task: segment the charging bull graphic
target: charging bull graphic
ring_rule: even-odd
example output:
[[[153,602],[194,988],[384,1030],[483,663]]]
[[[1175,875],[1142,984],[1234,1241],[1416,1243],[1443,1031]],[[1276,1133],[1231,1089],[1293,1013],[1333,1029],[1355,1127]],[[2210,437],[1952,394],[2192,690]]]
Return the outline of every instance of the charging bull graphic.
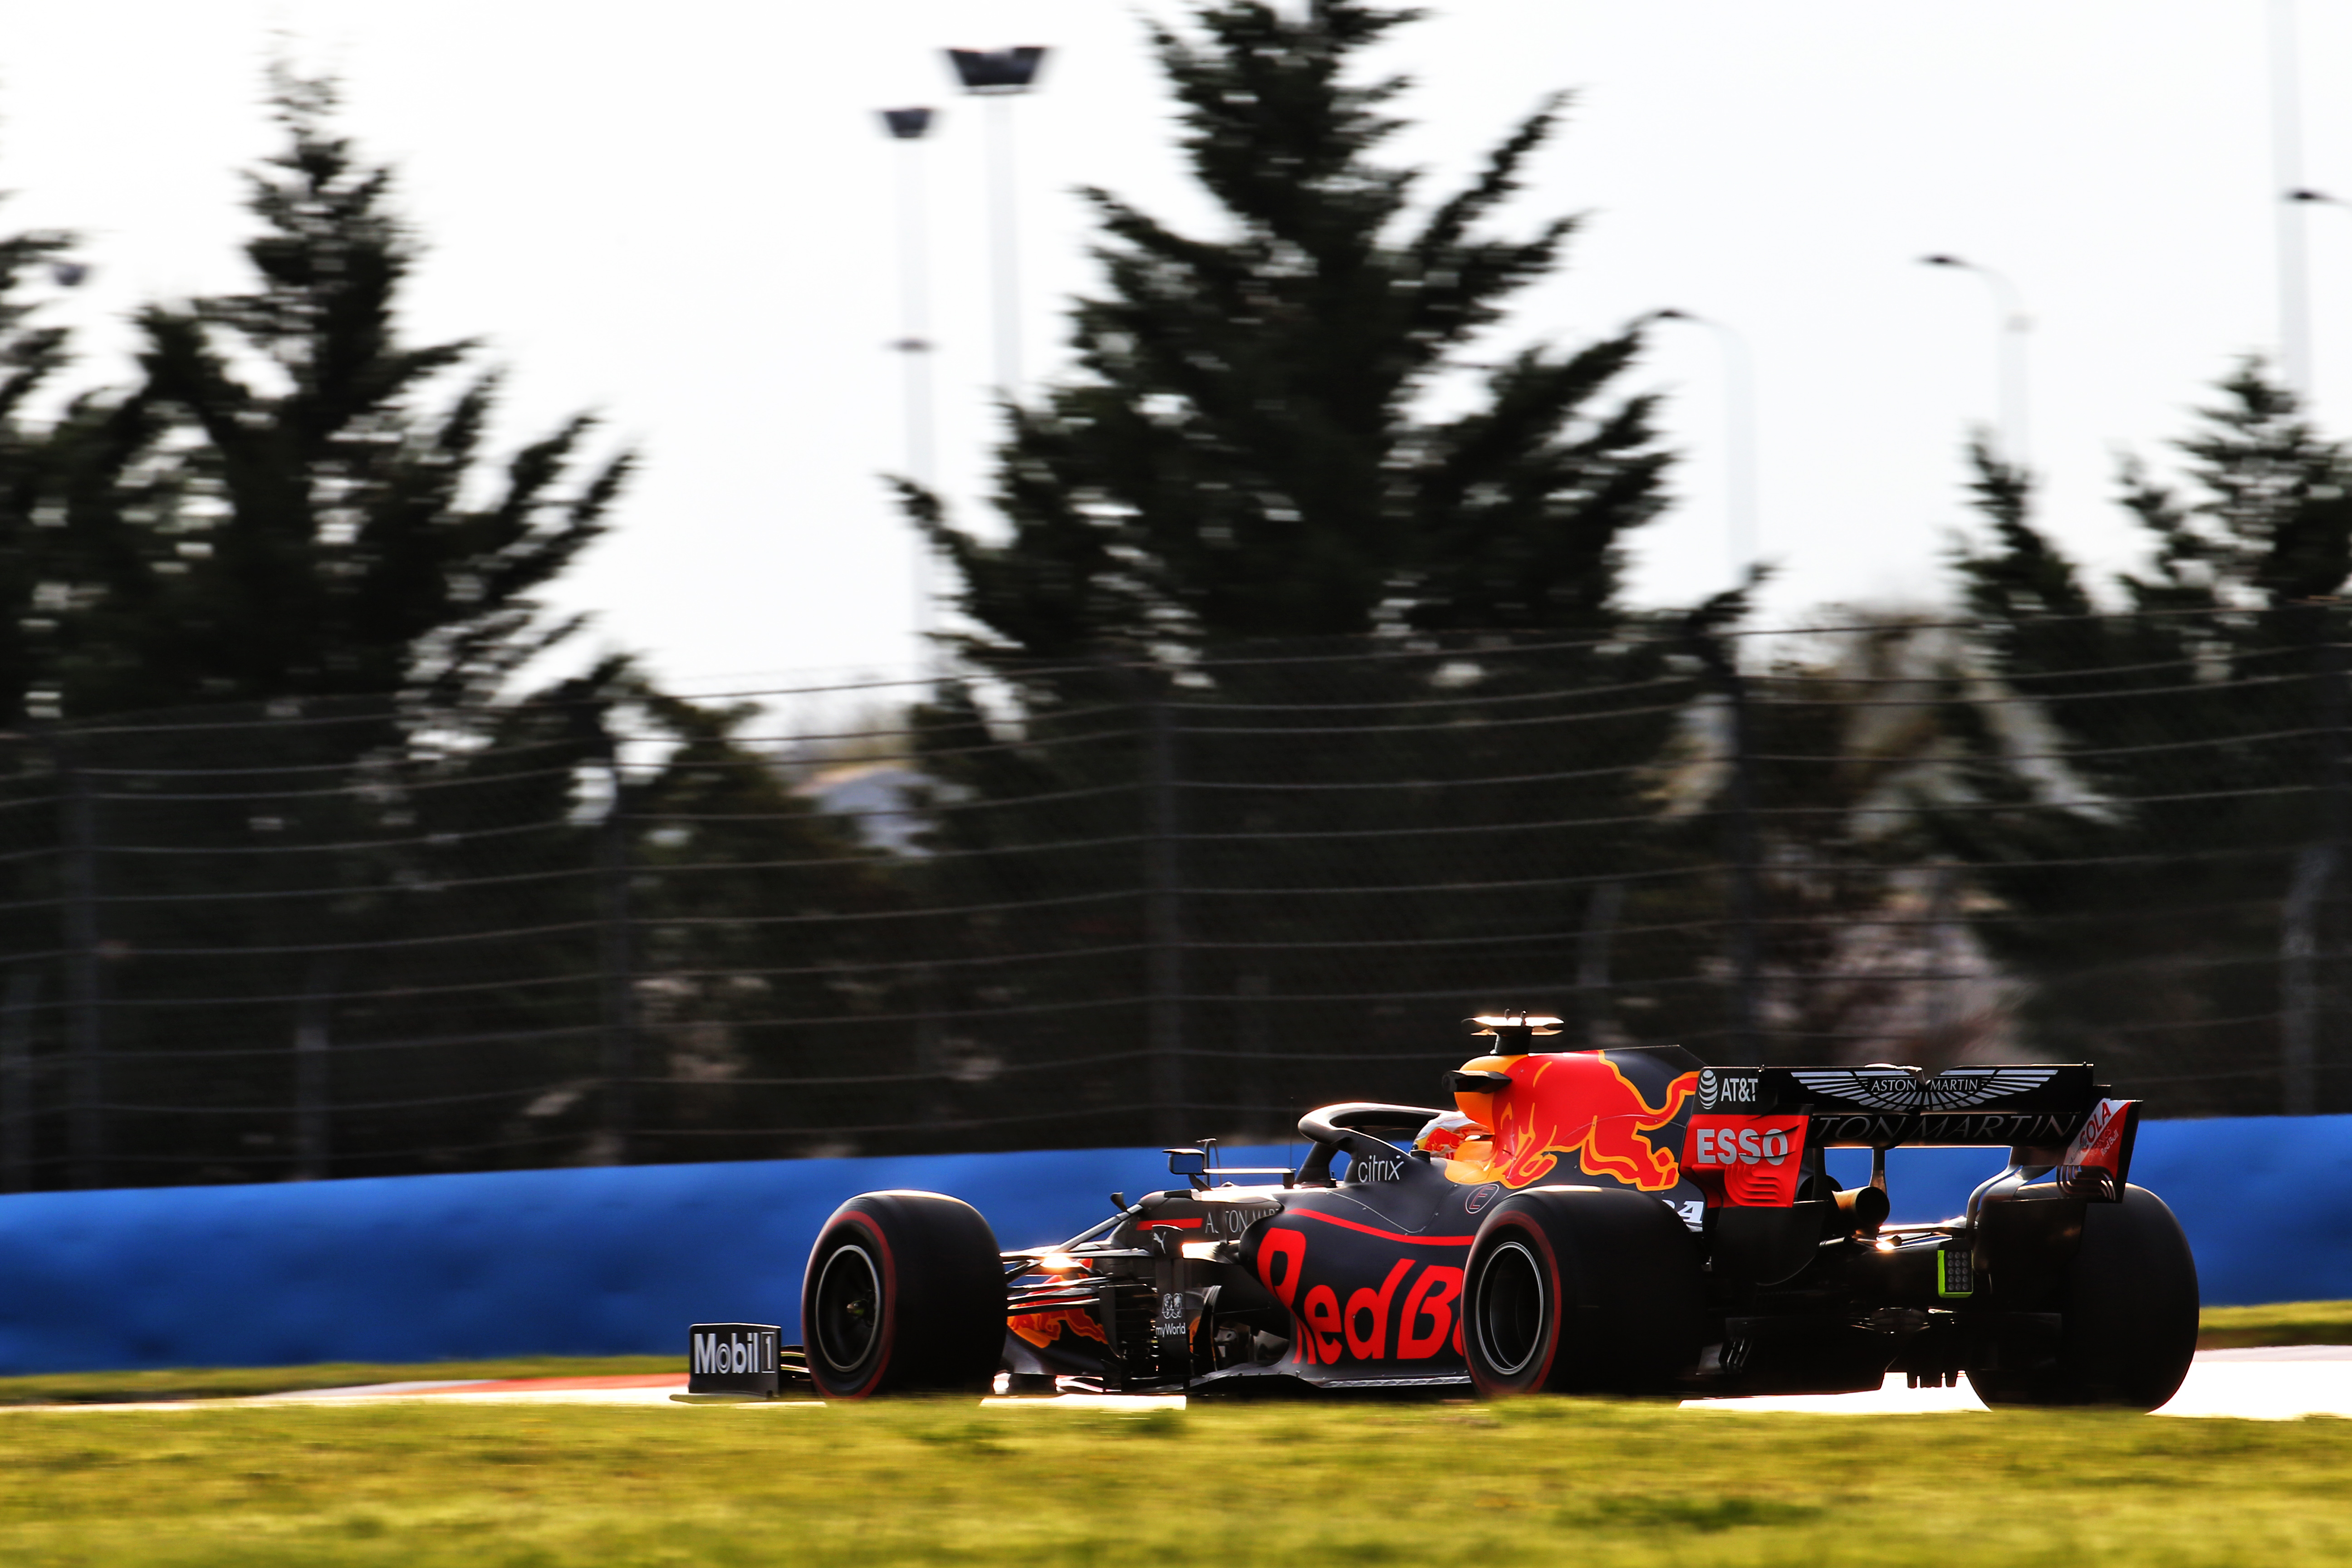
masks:
[[[1050,1346],[1067,1331],[1072,1338],[1083,1337],[1108,1346],[1108,1334],[1092,1312],[1085,1309],[1066,1307],[1045,1311],[1011,1314],[1007,1321],[1008,1331],[1040,1350]]]
[[[1457,1106],[1474,1126],[1462,1135],[1446,1174],[1457,1184],[1498,1183],[1513,1190],[1543,1182],[1571,1154],[1583,1176],[1602,1178],[1644,1192],[1668,1192],[1683,1180],[1676,1156],[1683,1142],[1679,1126],[1698,1084],[1697,1071],[1674,1072],[1673,1067],[1641,1053],[1488,1056],[1465,1064],[1463,1076],[1494,1081],[1489,1091],[1456,1091]]]

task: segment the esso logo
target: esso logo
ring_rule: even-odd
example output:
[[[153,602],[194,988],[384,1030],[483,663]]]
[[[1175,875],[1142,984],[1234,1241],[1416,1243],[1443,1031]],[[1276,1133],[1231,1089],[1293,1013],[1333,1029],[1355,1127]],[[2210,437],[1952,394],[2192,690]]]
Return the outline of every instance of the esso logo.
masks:
[[[1777,1128],[1759,1131],[1753,1127],[1704,1127],[1696,1130],[1696,1163],[1707,1165],[1761,1164],[1775,1166],[1782,1164],[1791,1152],[1789,1131]]]

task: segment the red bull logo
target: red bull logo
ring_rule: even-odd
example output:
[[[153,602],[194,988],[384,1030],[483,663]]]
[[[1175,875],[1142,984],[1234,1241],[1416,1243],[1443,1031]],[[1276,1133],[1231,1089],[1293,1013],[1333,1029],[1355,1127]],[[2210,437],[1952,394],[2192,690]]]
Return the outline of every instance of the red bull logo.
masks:
[[[1460,1094],[1464,1111],[1475,1117],[1481,1108],[1491,1108],[1492,1150],[1483,1171],[1455,1175],[1454,1180],[1496,1180],[1514,1190],[1533,1184],[1553,1173],[1561,1159],[1572,1153],[1582,1174],[1612,1179],[1641,1191],[1668,1191],[1681,1179],[1675,1151],[1653,1145],[1647,1135],[1669,1126],[1696,1092],[1698,1074],[1685,1072],[1666,1085],[1664,1104],[1654,1106],[1605,1053],[1564,1053],[1488,1059],[1481,1064],[1507,1075],[1511,1085],[1491,1094]]]
[[[1076,1335],[1090,1338],[1108,1346],[1108,1335],[1091,1312],[1083,1309],[1066,1308],[1043,1311],[1011,1315],[1006,1325],[1018,1337],[1041,1349],[1048,1346],[1067,1329]]]

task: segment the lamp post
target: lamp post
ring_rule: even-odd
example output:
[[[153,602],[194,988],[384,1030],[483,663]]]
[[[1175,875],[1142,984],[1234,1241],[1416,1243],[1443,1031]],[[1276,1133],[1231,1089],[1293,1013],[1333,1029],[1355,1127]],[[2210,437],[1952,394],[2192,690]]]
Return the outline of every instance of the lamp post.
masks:
[[[2352,203],[2310,187],[2296,186],[2286,190],[2283,199],[2283,206],[2297,209],[2306,205],[2323,205],[2352,212]],[[2303,300],[2304,314],[2300,325],[2302,334],[2299,353],[2302,384],[2290,383],[2307,405],[2315,372],[2308,340],[2307,294]],[[2298,226],[2294,237],[2298,278],[2305,272],[2302,265],[2306,237]]]
[[[1021,379],[1013,135],[1010,100],[1032,89],[1047,50],[1045,47],[1028,46],[988,51],[951,48],[946,51],[965,91],[990,99],[991,180],[996,297],[995,319],[995,367],[1000,394],[1009,400],[1017,394]]]
[[[2028,458],[2026,400],[2027,396],[2026,346],[2032,321],[2016,289],[2003,275],[1991,268],[1950,254],[1938,253],[1921,258],[1922,265],[1972,272],[1986,281],[1999,312],[1999,405],[2001,433],[2000,456],[2008,466],[2023,468]]]
[[[2299,89],[2294,0],[2271,0],[2269,17],[2274,189],[2281,193],[2276,216],[2280,373],[2298,399],[2308,399],[2311,388],[2307,268],[2303,208],[2310,199],[2326,199],[2302,188]]]
[[[902,335],[889,345],[902,355],[908,477],[927,489],[933,484],[933,437],[925,209],[921,143],[935,121],[932,109],[919,107],[880,111],[887,133],[900,144],[898,166],[899,205]],[[931,544],[919,530],[912,544],[911,584],[919,665],[929,663],[935,618]]]
[[[1752,361],[1745,338],[1726,322],[1672,308],[1654,311],[1652,319],[1684,322],[1706,328],[1714,335],[1722,354],[1725,378],[1727,507],[1728,563],[1734,586],[1739,585],[1759,551],[1755,467],[1755,416]]]

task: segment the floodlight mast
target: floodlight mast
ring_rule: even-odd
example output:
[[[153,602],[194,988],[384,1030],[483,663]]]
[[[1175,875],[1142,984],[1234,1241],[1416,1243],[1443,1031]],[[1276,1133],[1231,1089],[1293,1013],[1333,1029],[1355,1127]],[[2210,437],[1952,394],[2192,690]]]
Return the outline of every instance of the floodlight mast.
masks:
[[[991,50],[951,48],[945,51],[965,91],[990,100],[991,174],[995,285],[995,368],[999,395],[1009,401],[1017,396],[1021,383],[1018,264],[1011,100],[1032,89],[1048,50],[1043,46],[1025,46]]]
[[[2273,188],[2283,195],[2276,211],[2276,254],[2279,323],[2279,366],[2281,376],[2298,399],[2308,400],[2312,390],[2307,264],[2303,209],[2308,199],[2302,187],[2299,70],[2294,0],[2270,0],[2269,26]]]
[[[1706,328],[1716,337],[1724,363],[1726,422],[1727,542],[1731,584],[1742,586],[1759,550],[1757,514],[1755,402],[1752,358],[1744,336],[1725,321],[1669,307],[1651,312],[1649,320],[1679,321]]]
[[[1999,403],[2000,420],[2000,458],[2010,467],[2022,469],[2028,461],[2026,347],[2032,322],[2016,289],[2004,275],[1989,267],[1949,254],[1937,252],[1919,258],[1923,265],[1970,272],[1984,279],[1993,297],[1999,315]]]
[[[926,208],[921,145],[935,122],[935,110],[925,106],[880,110],[886,131],[900,145],[898,162],[902,332],[890,347],[902,355],[908,478],[927,489],[934,484],[931,342],[929,339]],[[919,527],[913,542],[910,573],[918,666],[928,668],[933,663],[936,615],[932,545]]]
[[[2283,205],[2299,210],[2307,205],[2326,205],[2352,213],[2352,203],[2322,191],[2304,186],[2297,186],[2284,192]],[[2304,384],[2295,387],[2298,395],[2307,403],[2312,394],[2312,383],[2316,377],[2308,339],[2307,296],[2305,300],[2306,313],[2301,321],[2300,330],[2305,334],[2299,355]],[[2294,269],[2298,277],[2302,277],[2304,250],[2307,237],[2298,222],[2292,237],[2296,257]]]

